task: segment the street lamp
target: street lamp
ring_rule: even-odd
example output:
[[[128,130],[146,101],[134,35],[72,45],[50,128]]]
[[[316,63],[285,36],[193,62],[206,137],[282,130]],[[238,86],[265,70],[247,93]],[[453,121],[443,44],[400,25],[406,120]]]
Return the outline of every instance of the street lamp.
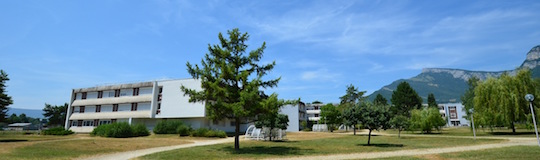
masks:
[[[527,94],[525,97],[526,100],[529,101],[530,105],[532,120],[533,118],[533,123],[535,128],[535,132],[539,146],[540,146],[540,140],[538,134],[538,132],[536,124],[534,111],[532,103],[534,99],[534,96],[531,94]]]

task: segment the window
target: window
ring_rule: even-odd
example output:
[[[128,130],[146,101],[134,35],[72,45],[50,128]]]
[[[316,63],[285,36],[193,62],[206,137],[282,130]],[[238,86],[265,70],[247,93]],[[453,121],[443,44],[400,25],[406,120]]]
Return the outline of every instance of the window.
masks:
[[[99,121],[98,119],[94,119],[93,124],[93,126],[97,126]]]
[[[452,107],[448,107],[449,112],[450,116],[450,119],[458,119],[457,111],[455,106],[450,106]]]
[[[85,120],[87,121],[83,121],[83,126],[94,126],[94,121],[92,120]]]
[[[74,100],[76,100],[77,94],[78,93],[74,93],[73,101]]]
[[[98,91],[98,95],[97,98],[100,99],[98,98],[103,98],[103,91]]]
[[[315,117],[319,117],[319,114],[315,114]]]
[[[111,123],[115,123],[117,119],[111,119]]]
[[[320,108],[317,106],[315,106],[314,109],[317,110]]]
[[[139,94],[139,88],[133,88],[133,96],[138,96]]]
[[[96,105],[96,109],[95,112],[100,112],[101,110],[101,105]]]
[[[159,93],[161,94],[163,90],[163,88],[161,86],[159,89]]]
[[[112,92],[114,91],[108,91],[108,97],[114,97],[116,93],[116,91]]]
[[[82,98],[80,99],[84,99],[83,100],[87,98],[87,92],[83,92],[82,94]]]
[[[158,103],[158,107],[156,111],[156,114],[160,114],[161,103]]]
[[[118,110],[118,104],[113,104],[113,112],[117,112]]]
[[[116,89],[114,95],[114,97],[119,97],[120,95],[120,89]]]
[[[71,127],[72,126],[77,126],[77,121],[74,121],[70,120]]]
[[[77,126],[79,126],[79,127],[83,125],[83,120],[78,120],[77,122]]]
[[[99,123],[99,125],[110,124],[111,122],[111,120],[100,120]]]
[[[230,124],[230,126],[235,126],[236,125],[236,121],[231,121]]]
[[[137,111],[137,108],[138,104],[136,103],[132,103],[131,106],[131,111]]]
[[[85,106],[80,106],[79,113],[84,113],[85,109]]]

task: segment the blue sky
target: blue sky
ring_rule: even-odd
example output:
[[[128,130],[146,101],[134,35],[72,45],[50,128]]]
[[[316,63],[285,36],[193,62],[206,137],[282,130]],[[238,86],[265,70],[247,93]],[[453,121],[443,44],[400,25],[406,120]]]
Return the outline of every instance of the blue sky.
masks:
[[[540,44],[540,1],[428,1],[238,1],[112,1],[0,1],[0,68],[9,74],[7,91],[14,101],[12,108],[42,109],[45,103],[59,105],[69,101],[71,89],[114,83],[123,83],[164,79],[190,78],[185,66],[186,62],[198,63],[207,51],[208,44],[218,43],[217,34],[235,28],[250,34],[249,46],[251,50],[266,42],[267,46],[262,63],[268,63],[275,60],[277,65],[267,78],[282,78],[278,87],[267,91],[278,93],[283,99],[295,99],[299,97],[306,102],[317,100],[325,102],[338,102],[338,97],[344,95],[347,84],[352,84],[370,93],[398,79],[410,78],[420,73],[423,68],[430,67],[493,71],[513,69],[521,64],[530,48]]]

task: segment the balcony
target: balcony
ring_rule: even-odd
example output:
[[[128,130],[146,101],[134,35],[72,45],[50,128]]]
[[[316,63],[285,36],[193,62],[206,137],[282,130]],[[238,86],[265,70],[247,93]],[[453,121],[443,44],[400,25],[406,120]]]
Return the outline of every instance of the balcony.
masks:
[[[321,110],[306,110],[306,113],[309,114],[320,114],[321,112]]]
[[[128,96],[109,98],[91,99],[79,100],[75,100],[72,104],[72,106],[80,106],[99,105],[116,104],[131,103],[148,102],[152,102],[153,95],[148,95],[132,96]]]
[[[319,121],[320,119],[320,117],[308,117],[308,120],[311,121]]]

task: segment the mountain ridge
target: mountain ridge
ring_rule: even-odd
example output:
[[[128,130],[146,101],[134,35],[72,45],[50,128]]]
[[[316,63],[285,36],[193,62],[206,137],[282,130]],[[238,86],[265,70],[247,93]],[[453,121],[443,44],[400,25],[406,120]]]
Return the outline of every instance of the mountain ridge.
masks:
[[[513,70],[493,71],[475,71],[462,69],[444,68],[424,68],[420,74],[408,79],[399,79],[385,86],[369,95],[368,99],[373,100],[377,94],[381,94],[390,101],[392,93],[396,88],[398,84],[404,81],[408,82],[424,100],[425,103],[429,93],[433,93],[437,99],[438,104],[439,103],[460,102],[461,95],[465,92],[468,87],[467,82],[469,78],[474,77],[484,80],[490,77],[498,77],[504,73],[508,73],[514,76],[518,69],[526,68],[531,69],[532,75],[534,78],[540,77],[540,55],[540,45],[537,45],[528,52],[524,61],[518,68]]]

